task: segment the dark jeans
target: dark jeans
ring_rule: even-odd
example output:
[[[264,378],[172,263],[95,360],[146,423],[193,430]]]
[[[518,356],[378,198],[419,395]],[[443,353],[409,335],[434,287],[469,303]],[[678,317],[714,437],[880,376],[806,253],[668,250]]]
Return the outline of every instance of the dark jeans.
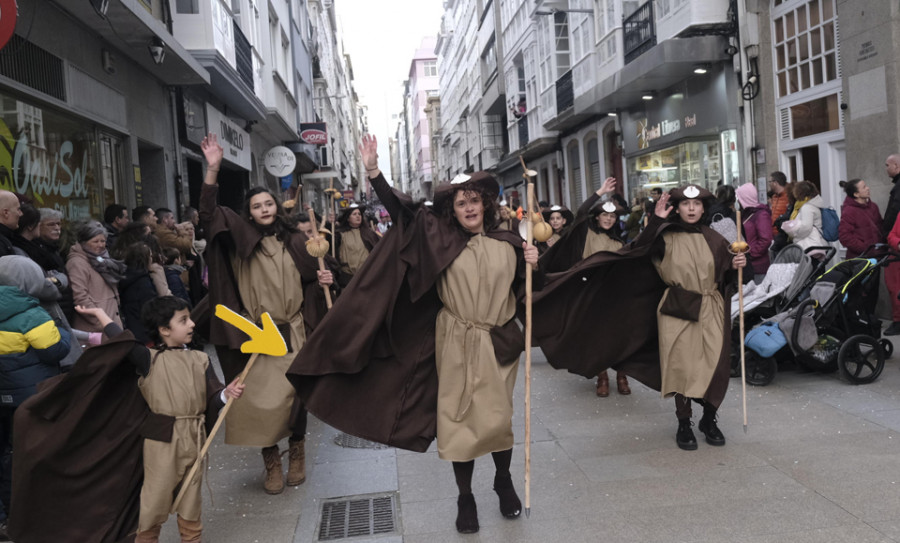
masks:
[[[12,467],[13,425],[13,416],[15,411],[15,407],[0,407],[0,502],[2,502],[2,508],[0,508],[0,522],[5,522],[9,512],[11,500]]]

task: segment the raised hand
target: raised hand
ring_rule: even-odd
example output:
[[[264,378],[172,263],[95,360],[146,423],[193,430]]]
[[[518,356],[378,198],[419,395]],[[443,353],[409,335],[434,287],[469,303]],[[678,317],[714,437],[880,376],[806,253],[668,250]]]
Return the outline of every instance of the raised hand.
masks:
[[[364,135],[360,144],[359,149],[364,166],[368,170],[373,170],[378,169],[377,138],[373,135],[367,134]]]
[[[673,208],[668,204],[670,197],[670,193],[663,193],[660,197],[656,203],[654,213],[656,216],[664,219],[668,217],[671,212]]]
[[[217,170],[221,163],[224,153],[223,148],[218,144],[217,135],[213,133],[209,133],[201,142],[201,149],[208,163],[208,167]]]
[[[602,196],[605,194],[613,192],[615,189],[616,183],[616,179],[613,177],[607,177],[603,183],[600,189],[598,189],[596,193],[598,196]]]

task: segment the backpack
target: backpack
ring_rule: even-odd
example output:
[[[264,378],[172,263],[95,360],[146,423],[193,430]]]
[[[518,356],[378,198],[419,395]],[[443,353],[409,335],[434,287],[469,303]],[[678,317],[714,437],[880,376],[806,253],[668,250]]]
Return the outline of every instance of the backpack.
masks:
[[[839,235],[839,228],[840,220],[835,210],[829,207],[829,208],[821,208],[822,234],[824,239],[829,242],[838,241]]]

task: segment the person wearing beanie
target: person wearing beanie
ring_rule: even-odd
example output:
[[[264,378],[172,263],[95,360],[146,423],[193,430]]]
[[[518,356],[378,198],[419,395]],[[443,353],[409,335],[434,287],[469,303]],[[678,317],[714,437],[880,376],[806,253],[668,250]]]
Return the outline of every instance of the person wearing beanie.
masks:
[[[767,204],[761,204],[758,200],[758,193],[756,187],[751,183],[746,183],[736,189],[737,201],[741,209],[742,230],[744,239],[750,247],[748,254],[748,268],[752,268],[754,281],[758,283],[762,281],[770,265],[769,251],[773,238],[771,226],[771,213]]]

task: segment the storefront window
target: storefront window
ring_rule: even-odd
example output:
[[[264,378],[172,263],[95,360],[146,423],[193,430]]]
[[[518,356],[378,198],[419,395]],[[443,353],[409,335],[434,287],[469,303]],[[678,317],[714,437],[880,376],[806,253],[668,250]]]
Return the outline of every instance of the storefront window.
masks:
[[[38,107],[0,93],[0,188],[31,198],[36,206],[58,209],[69,220],[102,216],[102,195],[95,164],[97,153],[96,131],[92,125],[60,114],[50,109]]]
[[[658,187],[665,191],[689,183],[700,185],[714,192],[717,185],[722,178],[722,164],[719,140],[692,141],[628,159],[627,164],[630,194],[631,198],[649,197],[651,189]]]

